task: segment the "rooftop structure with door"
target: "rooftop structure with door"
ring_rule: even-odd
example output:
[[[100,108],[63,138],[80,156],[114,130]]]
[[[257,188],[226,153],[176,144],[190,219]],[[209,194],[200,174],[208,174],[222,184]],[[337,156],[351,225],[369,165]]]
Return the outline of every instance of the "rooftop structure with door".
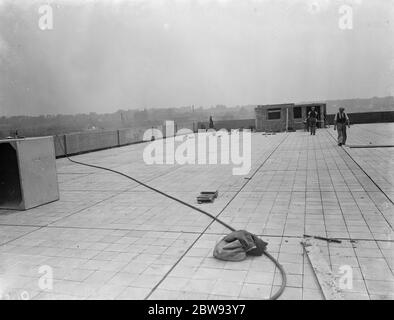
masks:
[[[255,107],[256,121],[256,130],[259,131],[272,132],[289,131],[303,129],[305,125],[305,121],[310,110],[314,107],[318,114],[318,127],[324,127],[324,121],[326,118],[326,104],[322,103],[315,103],[301,104],[288,103],[284,104],[260,105]]]

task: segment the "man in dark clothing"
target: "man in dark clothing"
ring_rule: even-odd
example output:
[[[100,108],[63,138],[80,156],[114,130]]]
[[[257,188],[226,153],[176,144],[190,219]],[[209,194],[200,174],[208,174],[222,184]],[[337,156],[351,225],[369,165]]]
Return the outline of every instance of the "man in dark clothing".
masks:
[[[311,135],[315,135],[316,131],[316,127],[317,123],[318,114],[315,110],[315,107],[312,107],[310,112],[308,113],[308,117],[310,129]]]
[[[338,134],[338,146],[341,146],[346,144],[347,136],[346,127],[347,125],[350,129],[350,123],[349,119],[347,115],[344,111],[344,107],[340,107],[342,108],[339,108],[339,112],[335,115],[334,122],[334,130],[337,130]]]
[[[212,116],[210,116],[209,121],[209,128],[212,129],[214,128],[214,124],[213,121]]]

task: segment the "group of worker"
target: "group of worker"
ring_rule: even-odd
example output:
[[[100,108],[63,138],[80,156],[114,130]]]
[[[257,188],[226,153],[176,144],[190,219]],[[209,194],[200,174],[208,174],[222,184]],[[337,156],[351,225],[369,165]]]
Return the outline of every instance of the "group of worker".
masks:
[[[346,145],[347,135],[347,127],[351,128],[350,127],[350,121],[348,116],[345,112],[343,107],[339,107],[339,112],[335,115],[334,120],[334,130],[337,130],[338,134],[338,146]],[[316,135],[316,130],[319,114],[312,105],[310,112],[308,112],[307,117],[304,121],[305,131],[309,131],[311,135]],[[213,120],[211,115],[209,121],[209,128],[214,128]],[[323,119],[324,123],[326,119]]]
[[[337,130],[338,134],[338,146],[346,145],[347,135],[346,128],[349,127],[350,129],[350,121],[348,115],[344,112],[345,108],[341,107],[340,106],[339,111],[334,118],[334,130]],[[315,109],[315,107],[311,107],[307,117],[304,122],[306,129],[306,131],[310,131],[311,136],[316,134],[316,130],[318,119],[318,113]]]

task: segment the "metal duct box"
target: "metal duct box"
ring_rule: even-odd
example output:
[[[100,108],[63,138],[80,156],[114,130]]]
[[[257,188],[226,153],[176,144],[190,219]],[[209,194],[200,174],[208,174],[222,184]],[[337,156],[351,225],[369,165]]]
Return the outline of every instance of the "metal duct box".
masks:
[[[59,200],[59,195],[53,137],[40,137],[36,138],[16,139],[0,140],[0,209],[13,209],[24,210],[54,201]]]

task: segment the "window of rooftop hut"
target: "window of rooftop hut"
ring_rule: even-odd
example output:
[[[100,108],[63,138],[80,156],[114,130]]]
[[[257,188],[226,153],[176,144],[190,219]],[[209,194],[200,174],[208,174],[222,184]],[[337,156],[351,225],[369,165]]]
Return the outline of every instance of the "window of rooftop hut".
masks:
[[[281,119],[281,108],[271,108],[273,109],[268,109],[267,112],[268,114],[267,119],[270,120],[276,120]]]

